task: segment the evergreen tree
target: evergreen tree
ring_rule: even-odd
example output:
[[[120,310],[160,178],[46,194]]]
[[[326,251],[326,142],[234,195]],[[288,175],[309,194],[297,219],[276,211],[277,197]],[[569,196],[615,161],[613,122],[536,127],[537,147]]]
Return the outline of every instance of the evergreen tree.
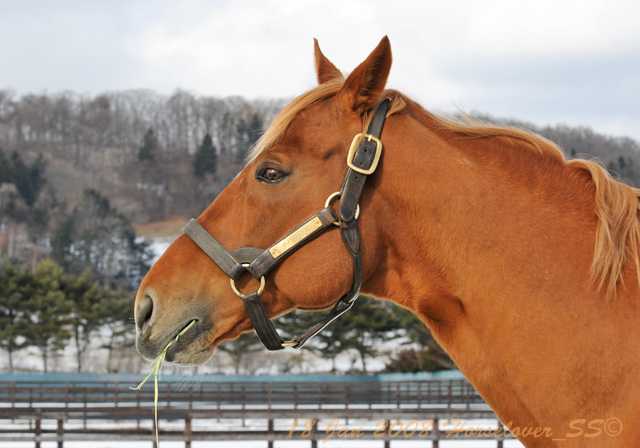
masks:
[[[193,171],[196,176],[200,178],[204,177],[207,175],[214,175],[217,169],[217,154],[210,134],[207,133],[204,138],[201,144],[196,151],[193,162]]]
[[[149,268],[153,255],[148,243],[137,238],[133,227],[128,219],[112,206],[109,200],[97,191],[89,189],[85,191],[81,202],[55,232],[52,241],[52,256],[70,272],[80,273],[89,267],[94,275],[101,280],[107,279],[118,282],[121,287],[128,288],[134,287]]]
[[[13,175],[13,169],[10,161],[4,151],[0,147],[0,184],[5,183],[13,183],[14,180]]]
[[[386,366],[385,370],[390,371],[401,371],[405,372],[426,371],[430,371],[448,369],[456,369],[455,365],[448,355],[438,344],[422,321],[409,311],[398,307],[397,314],[398,326],[402,329],[408,343],[415,347],[401,351],[394,356]]]
[[[156,136],[152,128],[149,128],[146,132],[143,139],[142,145],[138,151],[138,161],[152,161],[155,159],[158,145],[158,141]]]
[[[133,351],[135,342],[135,333],[132,329],[133,304],[130,292],[114,288],[103,289],[104,296],[102,296],[104,317],[104,325],[109,331],[109,340],[101,347],[107,349],[106,370],[109,372],[117,371],[112,364],[113,353],[115,349],[122,348],[126,348]]]
[[[105,298],[108,294],[93,280],[90,271],[86,270],[81,275],[64,275],[60,286],[68,301],[72,306],[69,321],[76,350],[77,371],[81,372],[83,368],[83,358],[90,345],[92,335],[97,332],[106,320],[106,302]]]
[[[74,229],[75,215],[71,214],[62,220],[58,227],[54,229],[51,239],[51,257],[66,270],[70,270],[72,267],[73,258],[72,247],[74,236]]]
[[[24,340],[23,336],[28,323],[25,313],[27,309],[27,301],[30,293],[31,277],[28,272],[5,260],[0,266],[0,348],[4,349],[8,355],[8,366],[10,371],[13,371],[14,361],[14,353],[24,347]]]
[[[45,372],[49,371],[49,359],[51,354],[63,349],[70,336],[68,327],[71,305],[62,288],[63,271],[53,260],[44,260],[37,265],[30,287],[30,294],[26,304],[28,315],[28,324],[24,331],[25,345],[37,347],[40,351]]]
[[[37,200],[40,193],[45,183],[45,176],[46,164],[44,159],[41,155],[30,164],[25,162],[17,152],[13,152],[10,161],[7,166],[9,167],[12,173],[11,180],[15,185],[21,197],[28,206],[32,208]],[[4,161],[0,161],[2,164],[7,163]]]
[[[329,326],[326,330],[319,334],[306,346],[320,355],[331,358],[334,372],[337,355],[351,351],[357,353],[360,360],[361,372],[368,372],[367,359],[375,356],[379,353],[376,348],[382,342],[388,341],[402,336],[395,315],[397,311],[391,304],[361,297],[354,306],[352,311],[345,314]],[[318,313],[308,312],[285,315],[279,319],[278,324],[289,335],[296,335],[303,332],[318,321]]]

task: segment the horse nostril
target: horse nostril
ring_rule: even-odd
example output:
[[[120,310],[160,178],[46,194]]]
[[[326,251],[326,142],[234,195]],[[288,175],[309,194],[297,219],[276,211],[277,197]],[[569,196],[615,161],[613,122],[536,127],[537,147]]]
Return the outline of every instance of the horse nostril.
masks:
[[[139,305],[135,318],[137,327],[140,330],[149,322],[152,316],[154,306],[153,301],[150,296],[145,294]]]

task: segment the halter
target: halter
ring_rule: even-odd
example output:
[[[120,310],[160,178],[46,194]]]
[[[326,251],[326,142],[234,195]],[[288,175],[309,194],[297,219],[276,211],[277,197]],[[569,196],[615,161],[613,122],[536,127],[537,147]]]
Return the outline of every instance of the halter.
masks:
[[[259,249],[251,247],[243,247],[233,252],[228,251],[205,229],[195,219],[191,219],[184,229],[184,233],[230,278],[230,286],[234,293],[243,300],[246,311],[259,338],[268,350],[279,350],[287,347],[300,348],[310,339],[319,333],[335,320],[352,308],[359,295],[363,280],[361,257],[361,238],[358,225],[359,201],[367,178],[375,172],[381,157],[383,145],[380,138],[390,103],[390,99],[384,99],[376,107],[366,133],[359,133],[353,138],[347,157],[347,171],[340,191],[331,194],[320,211],[267,249]],[[325,317],[298,337],[288,340],[281,338],[265,311],[261,298],[266,282],[265,278],[281,261],[325,231],[334,228],[340,228],[342,240],[352,260],[353,271],[351,287],[347,293],[341,297]],[[246,294],[237,289],[236,282],[243,273],[248,273],[260,282],[255,292]],[[340,201],[337,213],[333,211],[332,204],[339,199]]]

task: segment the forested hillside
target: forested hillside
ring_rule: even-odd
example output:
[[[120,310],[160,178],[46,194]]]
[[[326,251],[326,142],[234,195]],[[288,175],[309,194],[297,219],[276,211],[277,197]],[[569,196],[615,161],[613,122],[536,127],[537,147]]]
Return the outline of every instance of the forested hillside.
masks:
[[[84,190],[93,189],[108,198],[115,208],[136,224],[176,216],[191,216],[203,207],[239,169],[246,152],[284,101],[249,101],[239,97],[219,98],[200,96],[180,90],[168,97],[145,90],[136,90],[85,96],[69,92],[52,95],[43,94],[18,97],[9,91],[0,91],[0,148],[6,156],[15,151],[26,161],[40,160],[46,165],[48,188],[63,207],[73,207],[81,201]],[[622,179],[636,185],[640,182],[640,155],[638,143],[628,138],[604,136],[588,128],[575,128],[562,125],[540,127],[514,120],[497,120],[485,115],[476,114],[482,119],[530,129],[558,143],[569,157],[596,158]],[[210,157],[203,151],[198,151],[207,135]]]
[[[84,96],[69,92],[52,95],[26,95],[18,98],[9,91],[0,91],[0,148],[6,152],[17,151],[24,159],[31,160],[41,155],[46,163],[50,187],[56,191],[56,197],[72,207],[80,201],[84,190],[91,189],[99,191],[130,219],[136,222],[144,222],[176,214],[190,215],[201,208],[203,199],[209,199],[236,171],[246,152],[279,105],[280,101],[248,101],[241,98],[216,98],[197,96],[185,91],[177,91],[169,97],[142,90],[101,94],[97,96]],[[195,180],[193,163],[198,148],[208,133],[218,162],[210,171],[207,181]]]

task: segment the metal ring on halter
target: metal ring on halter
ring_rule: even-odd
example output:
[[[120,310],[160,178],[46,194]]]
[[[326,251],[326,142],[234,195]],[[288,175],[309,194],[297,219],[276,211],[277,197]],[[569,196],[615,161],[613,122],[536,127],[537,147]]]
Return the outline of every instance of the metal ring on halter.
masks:
[[[266,284],[265,277],[261,276],[259,281],[261,281],[256,291],[250,294],[246,294],[240,291],[237,287],[233,278],[230,278],[230,284],[233,291],[236,295],[243,299],[247,299],[249,297],[253,295],[261,295],[264,290]],[[248,263],[242,263],[241,265],[246,268],[251,264]]]
[[[341,196],[341,192],[340,191],[336,191],[330,195],[329,196],[326,200],[324,205],[326,209],[327,208],[330,207],[333,201],[337,199]],[[360,212],[360,207],[357,203],[354,218],[355,219],[357,220],[359,216]],[[339,220],[336,219],[333,223],[335,225],[340,225]]]

